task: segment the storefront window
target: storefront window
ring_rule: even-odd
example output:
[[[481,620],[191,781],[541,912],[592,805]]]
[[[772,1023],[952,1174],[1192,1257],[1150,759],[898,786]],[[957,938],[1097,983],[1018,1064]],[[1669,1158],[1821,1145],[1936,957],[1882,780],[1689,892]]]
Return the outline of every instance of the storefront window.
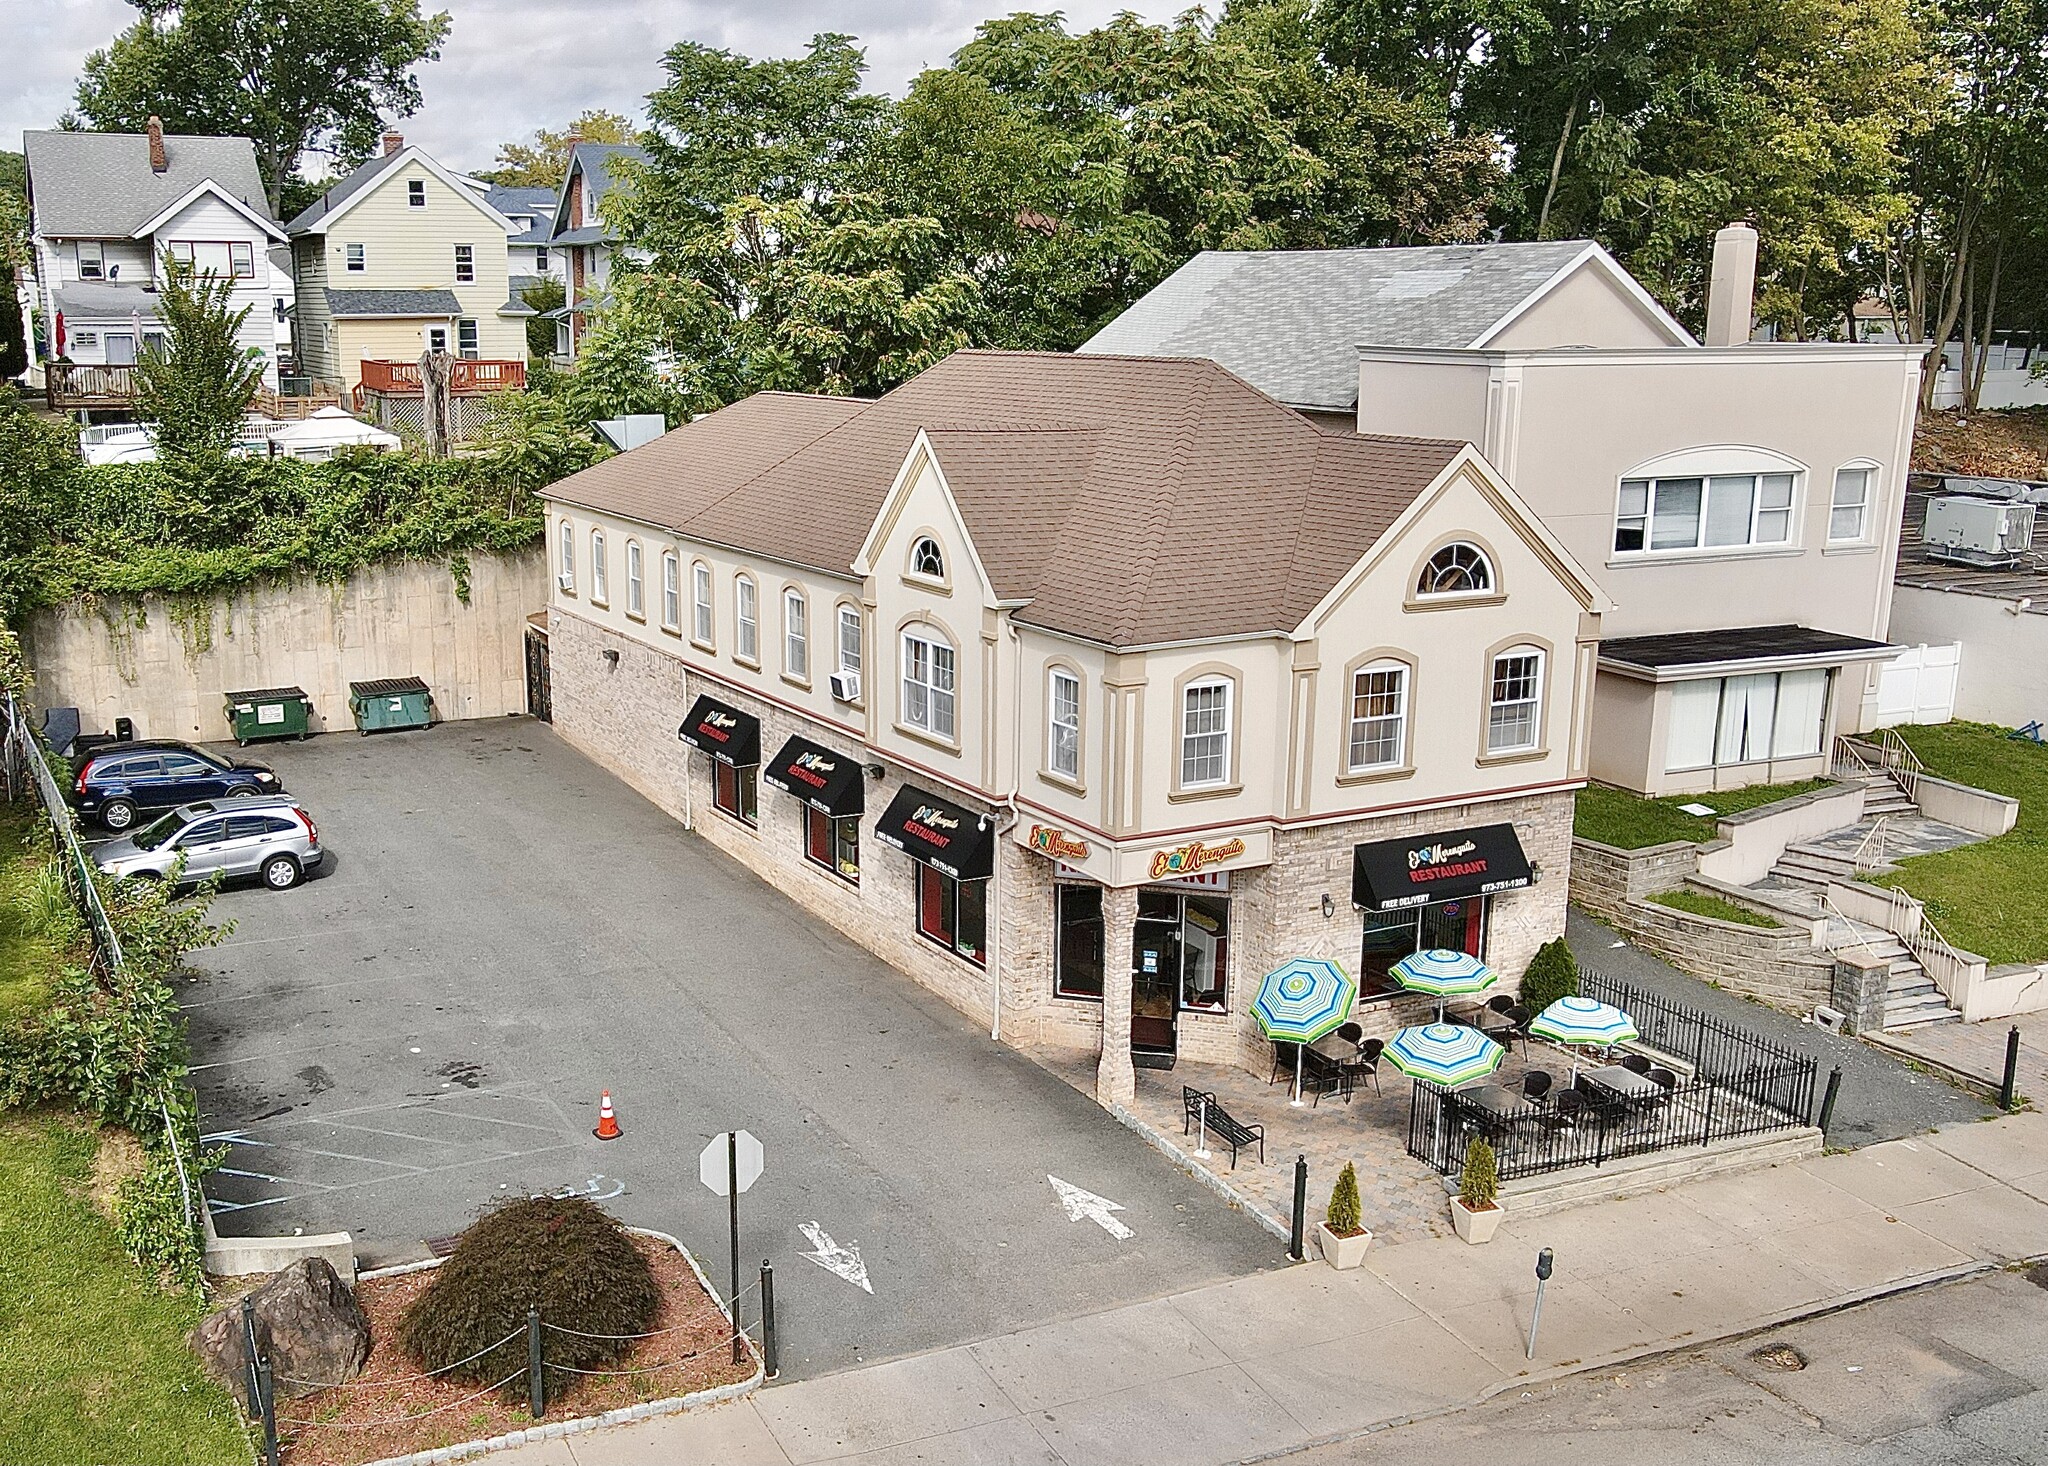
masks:
[[[920,861],[918,865],[918,931],[923,935],[979,966],[985,962],[987,880],[959,881]]]
[[[1360,990],[1363,997],[1386,996],[1404,991],[1390,972],[1394,964],[1418,951],[1437,949],[1467,952],[1475,956],[1482,955],[1484,931],[1484,896],[1439,902],[1390,912],[1368,912],[1365,916],[1360,968]]]
[[[1057,940],[1055,954],[1055,992],[1062,997],[1100,999],[1104,984],[1104,934],[1101,886],[1063,881],[1055,886]]]
[[[858,816],[835,818],[815,808],[806,807],[806,852],[808,859],[857,884],[859,876],[859,835],[860,821]]]
[[[714,760],[714,802],[717,808],[751,826],[757,821],[757,784],[758,764],[740,767]]]
[[[1229,903],[1227,898],[1190,894],[1183,897],[1181,1005],[1183,1009],[1223,1013],[1227,1008],[1226,993],[1228,966]]]

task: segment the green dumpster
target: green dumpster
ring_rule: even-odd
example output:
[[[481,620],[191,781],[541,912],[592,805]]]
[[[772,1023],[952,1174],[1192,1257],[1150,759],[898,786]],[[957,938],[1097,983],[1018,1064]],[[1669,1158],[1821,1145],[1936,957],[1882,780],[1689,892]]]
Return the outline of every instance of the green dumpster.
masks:
[[[277,688],[225,692],[225,715],[230,723],[237,743],[244,746],[253,741],[281,738],[306,738],[310,732],[309,722],[312,704],[303,689],[293,686]]]
[[[416,677],[350,682],[350,708],[360,733],[401,729],[425,728],[430,725],[432,696],[424,681]]]

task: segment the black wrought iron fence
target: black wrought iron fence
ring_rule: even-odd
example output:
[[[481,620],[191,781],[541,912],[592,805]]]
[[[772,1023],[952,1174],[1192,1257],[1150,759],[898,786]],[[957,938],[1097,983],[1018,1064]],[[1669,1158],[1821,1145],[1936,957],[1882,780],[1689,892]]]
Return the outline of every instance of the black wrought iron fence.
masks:
[[[1621,1008],[1632,1016],[1646,1046],[1683,1063],[1693,1071],[1684,1080],[1668,1074],[1654,1092],[1627,1098],[1587,1080],[1536,1102],[1512,1097],[1496,1088],[1464,1093],[1421,1082],[1414,1084],[1409,1119],[1408,1152],[1448,1176],[1460,1171],[1471,1139],[1485,1137],[1495,1150],[1501,1179],[1510,1180],[1629,1157],[1800,1128],[1811,1123],[1819,1061],[1751,1030],[1626,982],[1591,971],[1581,973],[1581,994]]]

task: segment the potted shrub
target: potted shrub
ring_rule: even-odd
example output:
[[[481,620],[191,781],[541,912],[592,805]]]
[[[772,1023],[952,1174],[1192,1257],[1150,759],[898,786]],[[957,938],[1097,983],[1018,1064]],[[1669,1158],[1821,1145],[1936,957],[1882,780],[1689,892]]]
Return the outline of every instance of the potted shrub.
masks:
[[[1362,1226],[1360,1197],[1354,1164],[1347,1162],[1335,1183],[1324,1221],[1317,1226],[1318,1247],[1326,1261],[1335,1268],[1346,1271],[1361,1266],[1372,1239],[1372,1233]]]
[[[1451,1200],[1451,1210],[1455,1229],[1459,1238],[1476,1245],[1490,1241],[1504,1214],[1496,1199],[1498,1186],[1496,1157],[1492,1148],[1483,1138],[1475,1137],[1469,1143],[1461,1176],[1459,1194]]]

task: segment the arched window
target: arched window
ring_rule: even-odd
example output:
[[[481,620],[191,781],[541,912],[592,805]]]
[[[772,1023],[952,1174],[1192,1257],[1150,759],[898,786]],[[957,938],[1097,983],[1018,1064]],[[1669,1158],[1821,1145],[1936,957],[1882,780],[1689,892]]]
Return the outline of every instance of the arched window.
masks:
[[[714,638],[714,615],[711,567],[706,562],[699,560],[692,563],[692,639],[700,645],[712,646]]]
[[[807,604],[802,593],[794,589],[787,589],[784,594],[785,673],[792,678],[808,680],[808,649]]]
[[[593,529],[590,535],[591,557],[591,599],[599,604],[608,603],[608,573],[605,536],[601,530]]]
[[[944,555],[936,540],[929,536],[923,536],[916,540],[911,549],[910,562],[911,572],[918,576],[941,581],[945,576]]]
[[[627,613],[636,617],[644,617],[643,558],[642,546],[636,540],[628,540],[626,548],[627,594]]]
[[[575,559],[572,522],[565,520],[560,523],[558,583],[561,590],[573,593],[575,582]]]
[[[756,584],[751,577],[741,573],[735,580],[736,625],[737,629],[735,654],[740,660],[756,664],[759,660],[758,639],[758,617]]]
[[[1514,646],[1493,657],[1488,683],[1488,720],[1486,746],[1490,755],[1537,749],[1540,735],[1544,653],[1536,646]]]
[[[671,550],[664,553],[662,562],[663,626],[670,630],[680,630],[680,562],[676,552]]]
[[[1456,595],[1485,593],[1494,589],[1493,569],[1483,551],[1469,542],[1454,542],[1434,552],[1423,567],[1416,589],[1418,596]]]

